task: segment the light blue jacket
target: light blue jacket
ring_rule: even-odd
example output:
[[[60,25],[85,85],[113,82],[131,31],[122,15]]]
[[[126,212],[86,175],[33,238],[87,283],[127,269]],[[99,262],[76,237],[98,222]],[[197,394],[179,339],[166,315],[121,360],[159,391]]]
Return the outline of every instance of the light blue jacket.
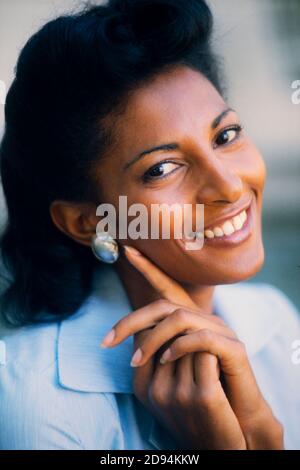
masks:
[[[133,352],[133,336],[112,349],[100,349],[99,343],[116,321],[131,311],[129,300],[121,282],[113,266],[101,264],[95,273],[93,291],[81,308],[70,318],[62,322],[38,326],[18,328],[15,332],[3,332],[0,350],[0,449],[146,449],[177,449],[171,437],[134,396],[132,386],[133,370],[129,363]],[[287,449],[300,449],[300,352],[300,318],[294,306],[281,291],[268,284],[237,283],[232,285],[217,286],[214,295],[214,311],[224,319],[246,345],[249,358],[261,390],[285,429],[285,445]]]

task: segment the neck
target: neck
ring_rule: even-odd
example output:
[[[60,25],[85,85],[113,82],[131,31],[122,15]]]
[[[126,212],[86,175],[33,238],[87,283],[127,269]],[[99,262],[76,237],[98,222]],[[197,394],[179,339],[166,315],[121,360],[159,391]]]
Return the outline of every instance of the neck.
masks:
[[[142,274],[129,263],[123,259],[116,264],[116,270],[123,284],[126,291],[133,310],[140,308],[162,297],[145,278]],[[181,284],[183,288],[187,291],[192,299],[205,314],[213,314],[213,297],[215,286],[191,285],[185,285]]]
[[[213,297],[215,286],[203,285],[181,285],[188,293],[197,306],[202,309],[204,313],[209,314],[213,314]]]

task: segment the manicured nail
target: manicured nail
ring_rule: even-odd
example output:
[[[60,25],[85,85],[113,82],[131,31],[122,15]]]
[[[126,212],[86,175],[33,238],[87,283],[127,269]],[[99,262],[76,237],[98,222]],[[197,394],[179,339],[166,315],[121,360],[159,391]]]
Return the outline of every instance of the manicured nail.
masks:
[[[132,357],[130,365],[133,367],[136,367],[134,366],[138,365],[142,358],[142,352],[140,348],[138,348],[135,352],[133,356]]]
[[[170,359],[171,355],[171,350],[168,348],[163,354],[160,359],[160,363],[163,364]]]
[[[115,330],[113,329],[109,331],[102,341],[100,345],[103,349],[104,348],[112,343],[115,337]]]
[[[126,252],[130,254],[132,254],[136,256],[141,256],[141,254],[138,250],[133,247],[125,245],[124,246],[125,252]]]

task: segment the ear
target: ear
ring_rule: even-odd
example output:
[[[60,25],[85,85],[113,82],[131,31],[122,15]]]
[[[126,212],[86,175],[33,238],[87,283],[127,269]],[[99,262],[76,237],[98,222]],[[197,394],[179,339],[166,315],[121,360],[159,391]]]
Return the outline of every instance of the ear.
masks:
[[[96,206],[91,203],[73,203],[68,201],[56,200],[51,203],[49,209],[51,218],[56,227],[61,231],[79,243],[87,246],[91,245],[92,236],[96,233],[96,226],[99,220],[96,215]]]

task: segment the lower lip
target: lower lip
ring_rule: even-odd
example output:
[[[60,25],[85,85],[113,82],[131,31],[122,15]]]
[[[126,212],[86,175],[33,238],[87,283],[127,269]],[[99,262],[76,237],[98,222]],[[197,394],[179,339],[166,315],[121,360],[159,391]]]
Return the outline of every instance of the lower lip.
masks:
[[[221,247],[238,245],[247,240],[251,236],[252,232],[253,225],[254,197],[248,209],[246,210],[247,216],[246,222],[244,223],[243,227],[230,235],[225,235],[221,237],[215,237],[211,239],[207,238],[204,239],[204,245],[211,246]]]

